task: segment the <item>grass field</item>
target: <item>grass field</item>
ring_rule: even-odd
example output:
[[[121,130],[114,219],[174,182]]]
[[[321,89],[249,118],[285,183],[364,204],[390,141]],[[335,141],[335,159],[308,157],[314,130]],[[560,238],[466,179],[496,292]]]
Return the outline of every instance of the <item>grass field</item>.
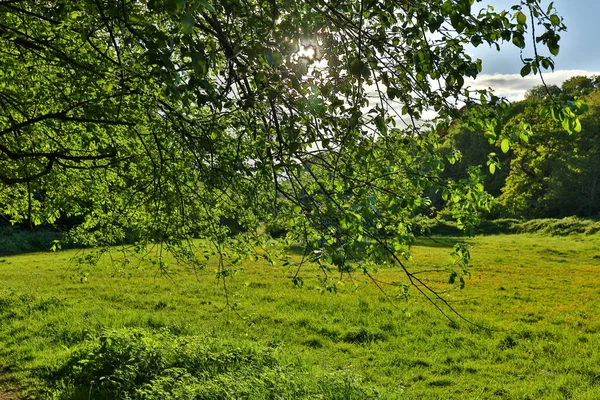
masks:
[[[72,262],[75,251],[23,255],[0,258],[0,398],[45,398],[68,399],[99,398],[303,398],[498,399],[600,399],[600,234],[563,237],[520,235],[481,236],[472,240],[472,273],[464,290],[451,290],[443,296],[468,319],[489,329],[447,320],[411,288],[409,300],[385,296],[361,274],[346,278],[336,294],[318,290],[317,271],[304,270],[305,286],[296,288],[282,269],[258,262],[244,262],[242,271],[229,281],[228,300],[235,310],[226,307],[226,297],[211,268],[196,275],[171,262],[170,278],[159,274],[152,262],[132,263],[124,271],[103,260],[99,266],[77,269]],[[447,264],[452,241],[443,237],[448,246],[424,238],[413,250],[412,268],[431,270]],[[428,283],[441,290],[448,289],[446,274],[427,274]],[[400,269],[381,269],[377,276],[384,281],[402,281]]]

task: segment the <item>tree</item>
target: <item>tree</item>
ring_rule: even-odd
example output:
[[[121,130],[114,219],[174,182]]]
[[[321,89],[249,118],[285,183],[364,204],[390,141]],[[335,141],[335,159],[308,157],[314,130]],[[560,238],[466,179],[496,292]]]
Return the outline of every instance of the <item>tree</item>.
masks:
[[[562,90],[568,95],[572,97],[579,97],[584,95],[588,95],[600,88],[600,78],[597,76],[588,77],[586,76],[576,76],[569,79],[562,84]]]
[[[588,217],[597,215],[600,210],[596,202],[599,192],[597,176],[600,170],[599,158],[600,150],[598,138],[600,125],[598,119],[598,98],[600,91],[597,90],[585,98],[590,110],[581,117],[582,130],[578,135],[570,135],[561,124],[546,116],[540,114],[541,103],[528,100],[522,113],[515,116],[513,121],[528,121],[532,131],[528,141],[521,143],[514,147],[515,158],[511,162],[510,173],[506,181],[501,199],[507,213],[518,218],[579,216]],[[567,96],[571,93],[581,93],[591,82],[590,78],[576,77],[564,82],[563,88]]]
[[[0,199],[4,213],[15,221],[28,220],[31,224],[52,223],[62,216],[80,216],[83,222],[70,233],[73,239],[96,245],[125,240],[154,241],[176,246],[192,235],[210,240],[224,276],[228,273],[226,260],[238,260],[241,249],[251,249],[265,239],[255,234],[262,223],[284,215],[289,227],[288,240],[303,243],[306,258],[321,265],[326,278],[335,267],[343,273],[349,261],[358,261],[367,275],[371,264],[391,259],[403,267],[411,284],[425,284],[403,264],[400,256],[414,240],[411,221],[429,204],[425,190],[435,184],[465,229],[472,227],[487,199],[477,171],[458,181],[440,179],[444,161],[438,149],[439,135],[457,115],[462,102],[473,108],[471,124],[492,140],[501,140],[492,116],[507,103],[487,91],[470,91],[464,81],[481,73],[481,61],[468,55],[466,46],[495,45],[507,40],[524,50],[529,29],[533,55],[523,60],[522,76],[553,68],[552,59],[537,53],[541,44],[556,56],[560,31],[566,29],[551,4],[547,7],[537,0],[522,0],[509,11],[475,10],[475,0],[350,1],[208,0],[96,0],[39,2],[0,0],[0,87],[0,180],[5,184]],[[223,218],[236,219],[246,233],[231,238]],[[555,116],[575,126],[575,114],[569,109],[557,109]],[[425,112],[435,110],[437,117],[425,121]],[[418,290],[436,297],[426,286],[417,285]]]
[[[542,85],[537,85],[527,91],[525,95],[525,99],[534,101],[538,101],[546,99],[549,97],[559,97],[562,93],[562,89],[555,85],[548,85],[550,86]]]
[[[574,76],[562,83],[561,87],[554,85],[538,85],[527,91],[525,95],[525,100],[530,100],[534,102],[552,98],[556,100],[561,99],[565,99],[572,100],[579,97],[590,94],[600,88],[600,78],[596,76],[589,77],[585,76]]]

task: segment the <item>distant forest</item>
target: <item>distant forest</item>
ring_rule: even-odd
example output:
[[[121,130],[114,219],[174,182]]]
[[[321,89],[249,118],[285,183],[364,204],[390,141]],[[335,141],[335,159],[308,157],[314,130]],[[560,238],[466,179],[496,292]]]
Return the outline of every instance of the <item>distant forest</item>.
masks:
[[[488,141],[481,133],[473,131],[459,121],[455,121],[447,131],[442,133],[442,145],[447,153],[458,150],[457,161],[447,165],[444,174],[449,178],[460,179],[470,165],[480,166],[485,178],[485,190],[494,197],[492,209],[484,216],[488,219],[507,218],[529,219],[536,218],[560,218],[570,216],[587,217],[599,217],[600,210],[600,77],[577,76],[566,81],[560,86],[537,86],[527,92],[525,100],[512,103],[505,112],[497,129],[505,132],[515,126],[529,123],[531,131],[528,140],[521,140],[516,137],[508,150],[501,142]],[[560,123],[541,111],[543,104],[549,102],[573,101],[582,98],[590,108],[581,118],[581,132],[569,134]],[[442,199],[432,192],[433,203],[439,211],[444,207]],[[468,105],[462,112],[469,113]]]

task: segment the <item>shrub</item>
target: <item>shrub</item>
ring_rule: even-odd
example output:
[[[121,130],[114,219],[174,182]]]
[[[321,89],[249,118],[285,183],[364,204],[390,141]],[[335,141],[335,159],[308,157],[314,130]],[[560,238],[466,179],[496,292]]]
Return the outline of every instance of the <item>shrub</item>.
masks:
[[[30,252],[43,251],[50,251],[53,241],[60,239],[61,234],[57,232],[49,230],[28,231],[15,227],[5,226],[0,228],[0,255],[3,256],[12,255]]]
[[[575,217],[567,217],[560,219],[535,219],[524,221],[509,218],[507,219],[483,220],[476,230],[477,234],[503,234],[534,233],[555,236],[565,236],[573,234],[594,234],[600,231],[600,221],[589,219],[582,219]],[[456,226],[455,222],[449,221],[428,220],[420,223],[415,231],[419,233],[444,236],[459,236],[463,234]]]
[[[286,236],[288,229],[287,225],[285,221],[279,220],[275,220],[268,222],[265,226],[265,232],[274,238],[282,238]]]
[[[593,233],[594,229],[591,227],[600,225],[600,222],[587,219],[580,219],[576,217],[568,217],[561,219],[536,219],[523,222],[519,225],[519,233],[538,233],[556,236],[566,236],[572,234],[577,234],[586,233],[586,230]]]
[[[521,221],[514,219],[497,219],[495,220],[483,220],[477,230],[482,233],[487,234],[502,234],[515,233],[518,231],[518,227]]]
[[[95,338],[88,340],[82,347],[75,351],[67,362],[50,377],[50,386],[55,389],[54,397],[60,399],[162,399],[285,398],[362,399],[375,397],[377,393],[365,387],[359,377],[344,371],[326,374],[314,380],[298,367],[291,365],[282,366],[274,357],[269,349],[247,344],[222,343],[198,337],[177,337],[167,331],[152,333],[138,329],[109,330]]]

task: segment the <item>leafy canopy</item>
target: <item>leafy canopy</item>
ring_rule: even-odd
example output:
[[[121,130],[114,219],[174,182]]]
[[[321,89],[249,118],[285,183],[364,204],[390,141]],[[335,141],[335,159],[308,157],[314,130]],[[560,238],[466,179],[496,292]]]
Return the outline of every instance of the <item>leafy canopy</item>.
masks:
[[[72,239],[95,245],[126,241],[167,243],[175,248],[190,236],[206,238],[214,245],[205,257],[219,256],[224,275],[241,254],[266,240],[259,228],[266,223],[283,222],[289,242],[301,243],[306,260],[321,264],[326,278],[333,269],[343,273],[356,261],[367,274],[371,265],[390,259],[401,264],[413,239],[412,222],[431,205],[426,192],[434,186],[449,203],[460,225],[469,230],[477,221],[477,210],[487,205],[479,170],[471,168],[466,179],[456,181],[440,179],[445,159],[438,150],[438,138],[465,103],[471,111],[470,124],[491,140],[504,140],[503,147],[511,144],[516,136],[499,137],[494,117],[507,103],[486,90],[470,91],[466,79],[479,75],[483,63],[467,54],[470,46],[496,46],[507,41],[522,49],[533,43],[521,73],[526,75],[555,67],[551,59],[538,51],[543,45],[553,56],[559,52],[559,33],[566,28],[552,6],[537,0],[523,0],[507,11],[480,8],[476,0],[310,0],[299,2],[276,0],[141,0],[0,1],[0,179],[4,186],[0,196],[3,213],[15,221],[52,224],[66,218],[78,223],[70,233]],[[555,107],[553,115],[575,129],[575,109]],[[223,221],[234,221],[241,234],[230,236],[231,226]],[[468,261],[466,249],[458,247],[455,254]],[[419,278],[406,269],[408,279],[413,283]]]

